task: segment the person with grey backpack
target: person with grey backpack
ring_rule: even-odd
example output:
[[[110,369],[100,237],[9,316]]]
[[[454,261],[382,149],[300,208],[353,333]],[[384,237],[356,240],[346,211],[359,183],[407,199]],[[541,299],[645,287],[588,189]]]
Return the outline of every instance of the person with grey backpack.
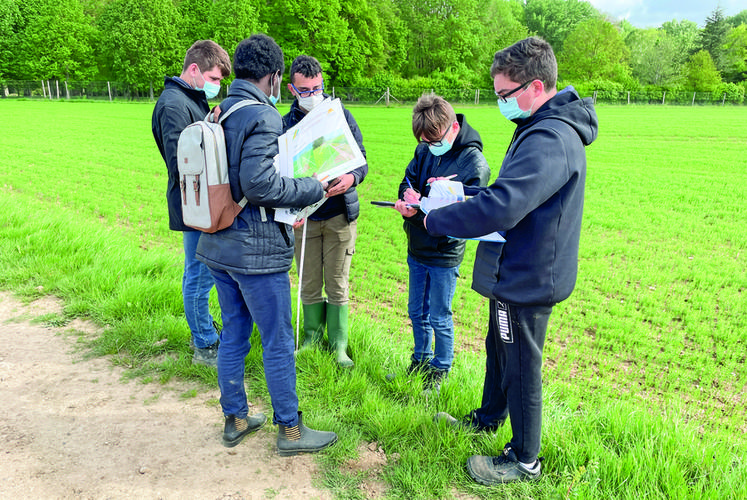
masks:
[[[277,451],[283,456],[320,451],[336,442],[338,436],[334,432],[316,431],[304,425],[297,395],[289,272],[294,254],[293,228],[275,220],[275,207],[304,208],[322,199],[327,185],[313,177],[293,178],[283,177],[274,169],[274,157],[279,153],[278,138],[282,133],[282,118],[274,105],[279,97],[284,65],[282,50],[271,37],[261,34],[255,34],[239,43],[234,54],[235,79],[229,88],[228,97],[219,104],[222,113],[232,113],[222,123],[225,139],[230,189],[235,203],[246,197],[246,204],[229,226],[213,233],[201,233],[196,256],[209,267],[216,284],[223,322],[223,328],[218,353],[218,380],[221,406],[224,416],[223,444],[228,447],[236,446],[250,433],[260,429],[268,419],[262,412],[250,416],[245,386],[245,359],[251,348],[250,338],[255,323],[260,333],[265,377],[273,411],[272,422],[278,426]],[[245,99],[262,103],[231,112],[232,108]]]

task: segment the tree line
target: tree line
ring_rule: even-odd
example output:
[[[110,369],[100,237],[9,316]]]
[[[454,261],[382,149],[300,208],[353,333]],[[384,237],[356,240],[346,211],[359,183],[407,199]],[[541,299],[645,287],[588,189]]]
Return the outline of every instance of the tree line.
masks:
[[[0,0],[0,82],[15,80],[56,80],[66,82],[110,80],[126,85],[133,93],[154,95],[163,87],[163,76],[179,75],[185,50],[197,39],[213,39],[231,54],[239,41],[256,32],[268,33],[282,46],[288,67],[295,56],[303,53],[315,56],[323,65],[327,85],[370,88],[492,88],[489,70],[494,52],[528,35],[539,35],[552,44],[559,62],[559,86],[572,84],[582,91],[672,91],[718,92],[729,96],[729,101],[742,102],[747,90],[747,9],[728,18],[720,7],[712,11],[701,29],[694,21],[673,19],[655,28],[636,28],[626,21],[616,21],[582,0]]]

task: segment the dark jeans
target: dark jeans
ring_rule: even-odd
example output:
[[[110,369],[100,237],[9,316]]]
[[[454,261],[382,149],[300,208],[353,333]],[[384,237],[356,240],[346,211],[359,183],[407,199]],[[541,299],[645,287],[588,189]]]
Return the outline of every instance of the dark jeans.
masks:
[[[489,326],[486,341],[486,372],[483,389],[482,406],[475,412],[483,425],[495,424],[510,417],[513,436],[507,446],[513,448],[520,462],[531,463],[537,459],[541,443],[542,409],[542,353],[549,319],[553,306],[519,306],[491,300]]]
[[[298,400],[296,392],[296,380],[293,329],[291,319],[291,303],[290,284],[288,272],[268,274],[248,275],[211,268],[218,294],[223,322],[217,362],[218,382],[221,393],[220,402],[225,416],[234,415],[239,418],[245,418],[248,413],[248,405],[244,383],[245,359],[251,348],[250,339],[254,323],[258,327],[263,350],[262,354],[266,382],[273,410],[273,423],[291,427],[298,424]]]

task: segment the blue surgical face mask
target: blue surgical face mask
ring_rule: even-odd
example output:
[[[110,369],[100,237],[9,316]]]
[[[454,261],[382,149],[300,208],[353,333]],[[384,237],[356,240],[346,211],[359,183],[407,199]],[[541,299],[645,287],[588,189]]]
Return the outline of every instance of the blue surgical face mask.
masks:
[[[204,86],[201,88],[195,86],[196,90],[201,90],[205,92],[207,99],[211,99],[217,96],[219,92],[221,87],[219,84],[215,84],[206,80],[202,72],[200,70],[200,74],[204,82]]]
[[[507,120],[521,119],[528,118],[531,114],[531,106],[529,110],[522,110],[519,106],[516,97],[511,97],[506,100],[505,104],[502,99],[497,100],[500,111]]]
[[[206,81],[204,85],[203,90],[205,92],[207,99],[211,99],[217,96],[220,91],[221,87],[220,85],[209,82]]]
[[[448,152],[452,148],[452,144],[445,139],[441,141],[441,146],[435,146],[428,144],[429,152],[435,156],[440,156]]]
[[[280,94],[279,89],[280,91],[280,85],[279,76],[278,79],[278,96],[274,96],[274,82],[276,74],[271,79],[271,92],[269,96],[268,97],[272,105],[276,105],[279,100]]]

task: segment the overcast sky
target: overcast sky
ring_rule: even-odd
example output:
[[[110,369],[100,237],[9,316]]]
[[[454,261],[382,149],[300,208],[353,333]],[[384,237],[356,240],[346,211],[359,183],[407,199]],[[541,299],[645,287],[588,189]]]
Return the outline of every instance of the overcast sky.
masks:
[[[722,7],[725,17],[732,16],[743,10],[747,10],[747,1],[743,0],[611,0],[589,0],[592,5],[600,11],[608,14],[618,19],[626,19],[633,25],[640,28],[657,27],[663,23],[675,19],[679,21],[685,19],[695,22],[699,27],[703,27],[706,19],[718,6]]]

